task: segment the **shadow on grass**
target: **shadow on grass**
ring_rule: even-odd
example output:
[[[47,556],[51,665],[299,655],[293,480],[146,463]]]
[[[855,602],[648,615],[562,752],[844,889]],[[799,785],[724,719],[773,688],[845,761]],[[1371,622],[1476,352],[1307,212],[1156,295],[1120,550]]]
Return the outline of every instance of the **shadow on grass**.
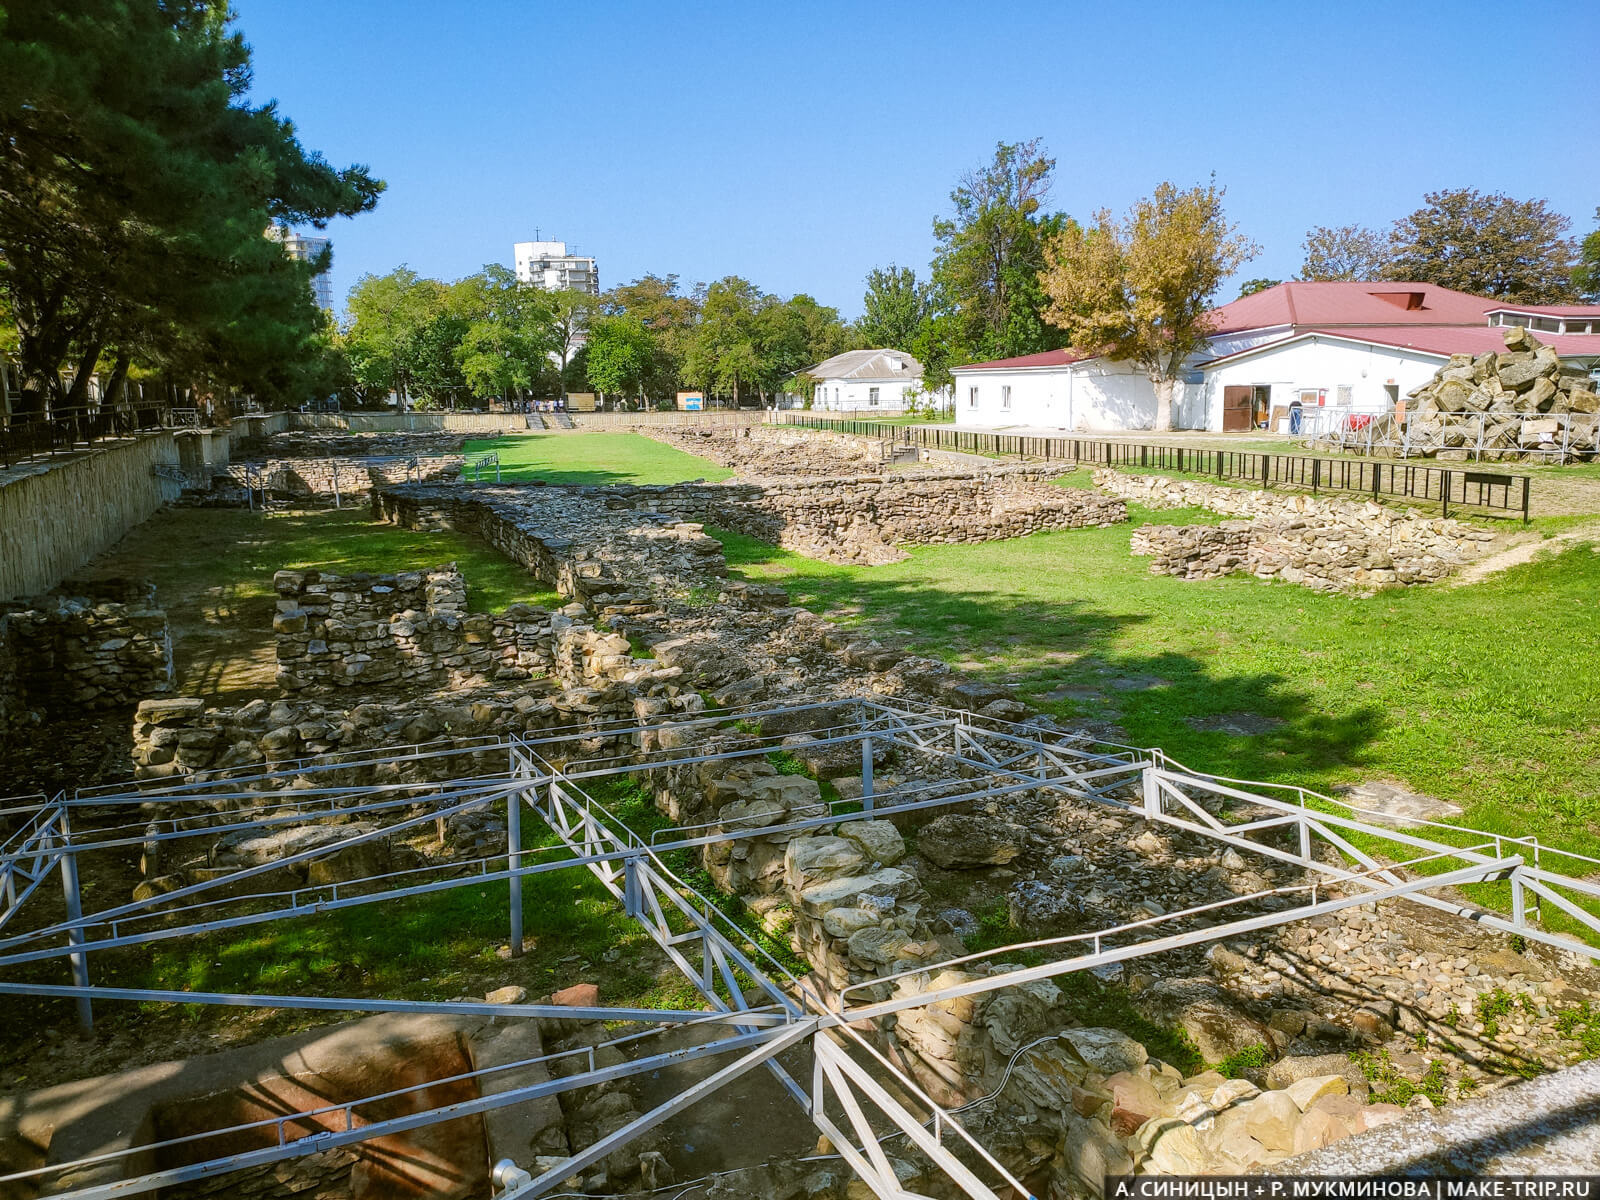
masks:
[[[1118,613],[1081,599],[1047,600],[1008,589],[1005,575],[993,579],[994,588],[938,585],[867,569],[810,562],[755,539],[710,529],[723,543],[731,571],[788,586],[795,602],[844,621],[908,651],[943,658],[974,677],[1011,685],[1029,703],[1107,740],[1162,748],[1189,767],[1242,777],[1309,784],[1371,764],[1370,746],[1384,731],[1390,718],[1382,706],[1355,697],[1331,712],[1322,697],[1284,673],[1223,671],[1205,657],[1163,649],[1130,654],[1127,643],[1161,643],[1160,616],[1154,611]]]

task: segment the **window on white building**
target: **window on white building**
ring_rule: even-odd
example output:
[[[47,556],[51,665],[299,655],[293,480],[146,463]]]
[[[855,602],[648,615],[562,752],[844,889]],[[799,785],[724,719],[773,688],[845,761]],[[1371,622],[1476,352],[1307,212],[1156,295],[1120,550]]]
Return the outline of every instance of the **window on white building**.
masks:
[[[969,408],[976,408],[978,405],[978,393],[979,389],[974,385],[969,388]]]
[[[1338,385],[1336,392],[1336,402],[1339,406],[1343,406],[1347,407],[1351,405],[1353,400],[1353,389],[1352,385]]]
[[[1010,385],[1003,385],[1001,389],[1001,408],[1008,411],[1011,407],[1011,389]]]
[[[869,406],[876,407],[879,405],[879,387],[870,387],[868,397]]]

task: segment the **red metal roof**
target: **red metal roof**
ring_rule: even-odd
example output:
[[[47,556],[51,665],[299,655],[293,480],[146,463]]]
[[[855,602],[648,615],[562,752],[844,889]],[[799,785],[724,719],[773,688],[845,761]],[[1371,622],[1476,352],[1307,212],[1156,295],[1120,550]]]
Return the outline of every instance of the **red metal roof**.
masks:
[[[1089,359],[1096,356],[1077,352],[1069,349],[1058,349],[1027,355],[956,366],[952,371],[962,371],[982,369],[1018,369],[1063,366]]]
[[[1306,282],[1288,281],[1212,310],[1214,335],[1282,325],[1310,327],[1412,324],[1441,325],[1485,325],[1485,313],[1502,303],[1421,282]]]

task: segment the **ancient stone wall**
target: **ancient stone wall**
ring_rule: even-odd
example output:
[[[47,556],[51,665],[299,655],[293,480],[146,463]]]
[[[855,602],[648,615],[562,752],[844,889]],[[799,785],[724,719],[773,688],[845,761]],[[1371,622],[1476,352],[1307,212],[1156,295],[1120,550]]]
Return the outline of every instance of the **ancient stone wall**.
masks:
[[[323,498],[365,496],[377,488],[407,481],[443,481],[458,477],[465,460],[460,454],[418,456],[414,464],[408,459],[381,461],[350,457],[302,458],[272,458],[230,464],[227,475],[242,487],[253,472],[269,490],[302,496]]]
[[[287,693],[354,687],[462,688],[483,686],[491,682],[550,677],[571,688],[624,679],[639,670],[625,638],[574,620],[573,615],[519,603],[498,614],[467,612],[467,583],[452,563],[431,570],[382,575],[341,576],[311,571],[279,571],[274,577],[278,611],[274,620],[279,686]]]
[[[91,595],[49,596],[0,608],[0,715],[14,717],[30,711],[54,713],[70,710],[113,708],[169,691],[172,680],[172,651],[165,612],[156,607],[148,584],[134,601],[98,598]]]
[[[1082,489],[1062,489],[1052,482],[1070,468],[1021,466],[982,471],[939,471],[900,476],[859,476],[656,486],[444,488],[403,484],[374,494],[374,510],[381,517],[412,528],[455,528],[485,539],[565,594],[592,603],[597,597],[649,599],[650,595],[681,591],[727,573],[720,543],[702,532],[707,524],[756,537],[827,561],[881,563],[905,557],[896,544],[979,542],[1034,532],[1114,523],[1125,519],[1125,503]]]
[[[116,543],[134,526],[150,517],[162,504],[176,498],[182,485],[155,475],[156,466],[176,466],[179,456],[171,431],[143,434],[128,442],[91,450],[68,460],[27,465],[0,472],[0,601],[46,592],[95,556]]]
[[[1242,572],[1319,589],[1357,592],[1435,582],[1476,556],[1493,537],[1488,531],[1451,519],[1430,518],[1411,511],[1395,511],[1370,502],[1354,502],[1307,495],[1276,493],[1154,476],[1130,476],[1103,469],[1094,475],[1097,486],[1152,508],[1197,507],[1250,519],[1226,521],[1218,525],[1144,526],[1132,532],[1131,552],[1153,557],[1151,572],[1189,579],[1207,579]]]

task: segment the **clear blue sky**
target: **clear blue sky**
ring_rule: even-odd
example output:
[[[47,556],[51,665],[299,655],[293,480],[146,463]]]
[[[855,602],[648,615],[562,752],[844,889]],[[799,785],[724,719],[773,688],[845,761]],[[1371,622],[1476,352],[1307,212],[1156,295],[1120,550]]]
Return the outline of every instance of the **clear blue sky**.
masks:
[[[308,144],[336,163],[365,162],[390,185],[375,212],[332,225],[338,304],[358,275],[400,265],[449,280],[511,257],[511,243],[543,233],[597,257],[603,288],[652,271],[692,282],[737,273],[782,296],[802,291],[857,316],[865,273],[892,261],[927,271],[933,216],[944,211],[957,176],[988,159],[997,141],[1041,136],[1057,161],[1052,206],[1081,218],[1104,205],[1120,211],[1164,178],[1186,186],[1216,173],[1231,217],[1265,249],[1242,276],[1292,277],[1307,227],[1356,221],[1381,226],[1418,206],[1425,190],[1462,186],[1546,199],[1588,233],[1600,198],[1600,147],[1591,88],[1600,19],[1598,0],[1274,3],[1149,0],[1145,3],[853,4],[462,0],[235,0],[240,26],[254,48],[256,99],[276,99]]]

